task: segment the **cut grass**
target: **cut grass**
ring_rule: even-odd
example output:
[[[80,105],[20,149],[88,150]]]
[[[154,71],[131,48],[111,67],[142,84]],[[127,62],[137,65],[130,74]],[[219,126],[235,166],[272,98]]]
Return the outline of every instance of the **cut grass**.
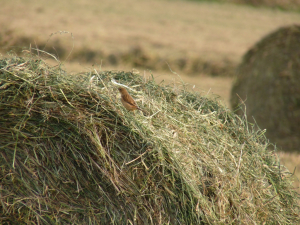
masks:
[[[245,224],[295,224],[299,223],[299,212],[298,197],[291,187],[290,173],[279,164],[274,152],[267,149],[269,144],[264,135],[264,131],[252,129],[249,125],[217,102],[183,89],[174,93],[174,87],[158,86],[154,81],[130,72],[95,71],[71,75],[59,68],[51,68],[39,59],[11,57],[0,60],[0,85],[1,163],[1,218],[1,223],[88,224],[234,224],[238,223]],[[148,112],[147,116],[138,113],[134,114],[125,110],[116,95],[117,91],[114,80],[131,88],[131,93],[141,108]]]

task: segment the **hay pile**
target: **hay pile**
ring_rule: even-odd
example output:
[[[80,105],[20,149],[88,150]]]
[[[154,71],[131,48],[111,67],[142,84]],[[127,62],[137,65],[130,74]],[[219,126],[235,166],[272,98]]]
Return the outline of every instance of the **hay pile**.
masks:
[[[254,131],[249,125],[215,101],[182,90],[176,98],[171,88],[167,86],[158,86],[152,79],[148,80],[130,72],[91,72],[83,74],[70,75],[59,68],[51,68],[39,59],[11,57],[0,60],[0,169],[0,224],[7,224],[260,224],[300,224],[298,198],[291,185],[290,173],[280,166],[275,154],[267,149],[269,144],[262,131]],[[134,114],[125,110],[116,94],[117,88],[111,81],[113,79],[134,89],[131,93],[138,103],[149,115],[145,116],[138,112]]]
[[[261,128],[267,128],[266,136],[273,142],[277,143],[283,150],[293,150],[300,151],[300,56],[300,25],[281,28],[265,37],[246,53],[237,71],[237,77],[232,89],[231,98],[231,105],[233,109],[240,105],[240,97],[245,103],[237,113],[242,116],[245,110],[250,122],[254,122],[253,117]]]

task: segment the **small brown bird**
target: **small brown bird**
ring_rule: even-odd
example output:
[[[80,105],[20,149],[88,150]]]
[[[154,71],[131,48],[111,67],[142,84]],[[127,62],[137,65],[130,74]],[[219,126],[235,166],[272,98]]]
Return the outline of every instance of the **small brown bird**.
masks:
[[[134,100],[130,95],[126,89],[122,87],[119,87],[118,90],[120,91],[121,95],[121,101],[124,107],[129,111],[139,110],[143,111],[143,110],[139,108]]]

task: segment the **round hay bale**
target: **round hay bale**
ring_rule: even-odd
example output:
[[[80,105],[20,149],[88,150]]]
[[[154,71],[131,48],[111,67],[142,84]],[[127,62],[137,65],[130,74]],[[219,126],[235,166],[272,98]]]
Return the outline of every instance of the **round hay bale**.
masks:
[[[280,165],[274,152],[267,150],[268,142],[261,131],[255,131],[245,122],[215,101],[184,90],[180,91],[176,97],[170,86],[159,86],[151,79],[147,80],[136,74],[129,72],[100,72],[96,71],[71,75],[57,67],[52,69],[40,60],[13,57],[0,60],[0,224],[238,224],[300,224],[298,194],[293,190],[289,172]],[[130,92],[142,109],[148,112],[147,117],[138,112],[134,113],[126,111],[117,95],[117,89],[114,80],[132,88]]]
[[[266,136],[284,150],[289,151],[295,150],[300,152],[300,26],[292,26],[281,28],[265,37],[260,41],[245,54],[242,62],[238,67],[236,79],[231,92],[231,107],[234,109],[240,107],[236,114],[242,115],[246,112],[247,119],[251,122],[255,121],[261,129],[267,129]]]

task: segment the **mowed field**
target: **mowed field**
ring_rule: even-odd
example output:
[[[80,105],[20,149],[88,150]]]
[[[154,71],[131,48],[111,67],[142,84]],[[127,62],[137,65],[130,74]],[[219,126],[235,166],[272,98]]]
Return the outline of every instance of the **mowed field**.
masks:
[[[13,0],[1,2],[0,13],[0,42],[6,44],[1,46],[0,52],[4,55],[9,48],[24,37],[29,38],[32,48],[38,43],[44,43],[49,47],[56,49],[58,44],[64,47],[68,54],[64,57],[57,56],[63,62],[68,72],[80,72],[94,69],[109,70],[129,70],[136,69],[140,71],[141,75],[153,75],[157,82],[173,83],[180,88],[187,83],[188,88],[194,89],[206,95],[214,94],[220,96],[219,100],[229,108],[230,91],[233,78],[233,74],[228,74],[224,76],[213,76],[205,72],[196,72],[187,74],[182,70],[178,70],[176,66],[170,62],[184,60],[186,64],[195,59],[204,61],[216,65],[231,65],[236,66],[242,59],[243,54],[259,40],[269,33],[281,27],[299,23],[300,19],[300,13],[294,12],[222,3],[198,2],[193,1],[157,0],[142,1],[136,0],[119,1],[115,0],[73,0],[57,1],[35,0]],[[141,49],[148,58],[161,58],[162,69],[150,69],[140,64],[137,68],[133,68],[131,64],[121,63],[110,63],[106,57],[99,57],[90,62],[69,60],[73,54],[79,54],[77,49],[81,49],[80,54],[89,54],[83,49],[90,49],[103,52],[105,56],[129,52],[136,48]],[[296,168],[296,175],[300,180],[300,156],[296,154],[279,153],[283,163],[292,171]],[[18,45],[14,48],[30,47]],[[47,60],[51,63],[56,64],[53,60]],[[295,184],[299,187],[299,182]]]

